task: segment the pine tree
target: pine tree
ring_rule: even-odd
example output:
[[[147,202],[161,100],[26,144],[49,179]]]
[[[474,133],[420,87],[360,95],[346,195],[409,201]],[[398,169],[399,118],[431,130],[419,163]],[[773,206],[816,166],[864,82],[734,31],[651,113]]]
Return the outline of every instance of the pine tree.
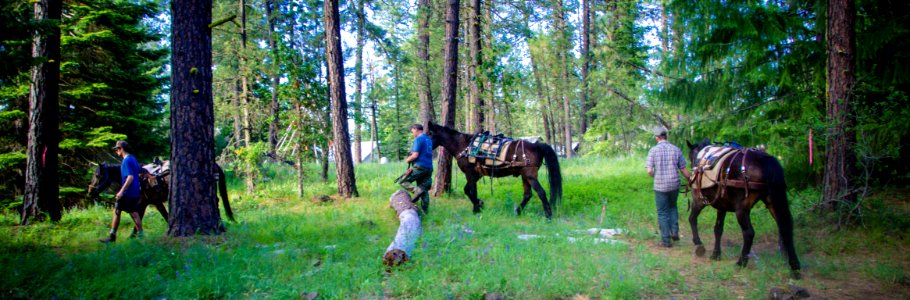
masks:
[[[219,234],[225,231],[221,220],[216,195],[214,133],[214,117],[212,89],[212,38],[209,26],[212,20],[212,0],[174,0],[172,4],[172,75],[173,83],[171,93],[171,153],[170,166],[172,171],[169,195],[170,212],[168,235],[173,237],[188,236],[199,234]]]

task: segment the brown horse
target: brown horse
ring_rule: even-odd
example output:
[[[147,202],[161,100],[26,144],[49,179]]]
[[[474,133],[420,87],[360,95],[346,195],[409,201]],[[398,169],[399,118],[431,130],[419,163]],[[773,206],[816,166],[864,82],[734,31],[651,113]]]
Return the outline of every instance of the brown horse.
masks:
[[[787,258],[793,277],[799,278],[800,263],[797,257],[793,240],[793,222],[786,192],[786,185],[782,167],[777,159],[761,150],[751,149],[741,149],[720,165],[714,167],[722,170],[716,185],[709,188],[701,188],[692,183],[694,199],[689,219],[697,256],[704,256],[705,250],[698,233],[697,219],[703,208],[709,205],[718,211],[714,228],[715,242],[711,259],[719,259],[721,254],[721,237],[723,233],[724,220],[727,212],[734,212],[743,233],[743,245],[737,265],[744,267],[748,264],[748,255],[751,250],[755,233],[751,221],[750,213],[753,206],[760,200],[767,207],[778,225],[779,243]],[[689,157],[694,167],[698,165],[697,154],[710,144],[705,141],[694,145],[687,142],[690,149]]]
[[[140,172],[140,191],[139,208],[138,212],[141,218],[143,218],[148,205],[154,205],[167,223],[168,217],[167,208],[163,205],[168,199],[168,190],[170,178],[167,173],[159,175],[160,179],[153,176],[144,168]],[[115,190],[120,188],[121,182],[121,173],[119,164],[100,164],[94,171],[92,179],[88,188],[88,194],[91,199],[98,199],[101,192],[112,186]],[[225,211],[231,221],[235,221],[232,210],[229,203],[227,191],[225,175],[221,167],[216,164],[214,170],[218,177],[218,186],[222,201],[225,207]]]
[[[498,177],[513,176],[521,176],[524,186],[524,195],[521,203],[516,209],[515,213],[519,216],[532,195],[532,187],[542,202],[546,218],[552,218],[552,210],[545,191],[538,180],[538,171],[545,163],[547,167],[550,186],[550,197],[555,207],[562,198],[562,181],[558,159],[556,153],[549,145],[542,143],[533,143],[522,140],[517,140],[501,151],[506,151],[506,157],[523,157],[523,163],[510,166],[492,168],[484,165],[482,161],[478,159],[476,163],[471,163],[467,156],[458,155],[470,145],[473,135],[461,133],[453,129],[430,123],[426,134],[431,138],[434,148],[442,146],[446,152],[455,156],[458,166],[465,175],[467,182],[464,187],[464,192],[472,202],[474,213],[480,213],[485,203],[477,197],[477,182],[484,176]]]

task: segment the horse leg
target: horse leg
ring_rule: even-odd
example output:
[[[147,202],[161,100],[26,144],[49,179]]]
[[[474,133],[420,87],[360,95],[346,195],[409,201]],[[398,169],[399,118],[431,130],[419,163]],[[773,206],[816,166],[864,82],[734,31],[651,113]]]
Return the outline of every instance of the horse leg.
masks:
[[[528,177],[523,175],[522,177],[522,181],[524,190],[524,193],[523,198],[520,204],[516,209],[516,215],[521,215],[521,212],[525,207],[532,195],[532,188],[530,183]]]
[[[483,202],[477,196],[477,182],[479,179],[479,177],[471,176],[466,176],[467,182],[464,187],[464,192],[469,198],[473,205],[473,213],[480,213],[483,207]]]
[[[736,212],[737,219],[739,223],[743,233],[743,245],[740,257],[736,264],[741,267],[745,267],[748,263],[748,255],[750,254],[754,236],[754,230],[751,221],[750,214],[750,210],[743,208]]]
[[[168,213],[166,208],[164,205],[163,201],[156,201],[155,204],[154,204],[157,210],[161,214],[167,224],[168,221]]]
[[[695,252],[696,256],[701,257],[705,254],[705,249],[699,235],[698,228],[698,217],[705,206],[699,203],[701,202],[697,200],[691,212],[690,211],[689,221],[693,237],[692,239],[695,246]]]
[[[724,228],[724,222],[726,214],[726,211],[718,209],[717,212],[716,222],[714,228],[714,233],[715,237],[714,248],[711,258],[718,261],[721,257],[721,240]]]
[[[533,188],[536,192],[538,196],[541,200],[545,213],[546,219],[552,219],[552,211],[549,203],[546,196],[546,192],[541,185],[535,176],[528,176],[528,180]]]
[[[779,224],[777,216],[773,207],[769,201],[765,198],[761,198],[760,201],[762,201],[768,209],[771,215],[775,222],[775,224]],[[785,252],[784,248],[783,241],[779,239],[778,244],[778,248],[779,252]]]

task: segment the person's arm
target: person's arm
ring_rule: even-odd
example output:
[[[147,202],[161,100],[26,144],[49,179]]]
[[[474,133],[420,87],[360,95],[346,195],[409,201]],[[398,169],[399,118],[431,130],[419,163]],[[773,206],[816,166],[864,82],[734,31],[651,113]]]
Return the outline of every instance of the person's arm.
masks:
[[[680,171],[687,179],[690,179],[691,177],[689,170],[687,168],[687,164],[685,159],[681,152],[680,152],[678,156],[678,167]]]
[[[652,154],[649,150],[649,153],[646,160],[646,164],[647,172],[650,177],[654,177],[654,166]]]
[[[682,173],[687,179],[691,178],[691,176],[689,171],[686,167],[682,167],[684,168],[679,169]]]
[[[132,183],[134,179],[133,175],[128,175],[126,179],[119,192],[117,193],[116,198],[119,199],[122,197],[126,190]]]
[[[411,163],[417,159],[419,155],[419,153],[417,152],[410,152],[410,154],[409,156],[405,158],[405,162],[410,163]]]

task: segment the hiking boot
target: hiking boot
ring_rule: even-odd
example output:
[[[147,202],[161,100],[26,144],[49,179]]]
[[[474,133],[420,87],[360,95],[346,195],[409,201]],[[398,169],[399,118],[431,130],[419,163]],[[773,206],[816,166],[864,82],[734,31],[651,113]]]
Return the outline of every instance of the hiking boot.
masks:
[[[106,238],[100,239],[99,242],[104,243],[112,243],[116,241],[116,236],[115,234],[111,234]]]
[[[679,241],[680,239],[679,235],[674,235],[670,237],[672,238],[671,239],[674,241]]]
[[[143,238],[144,236],[144,232],[142,231],[135,231],[131,233],[130,237],[131,239],[136,238]]]

